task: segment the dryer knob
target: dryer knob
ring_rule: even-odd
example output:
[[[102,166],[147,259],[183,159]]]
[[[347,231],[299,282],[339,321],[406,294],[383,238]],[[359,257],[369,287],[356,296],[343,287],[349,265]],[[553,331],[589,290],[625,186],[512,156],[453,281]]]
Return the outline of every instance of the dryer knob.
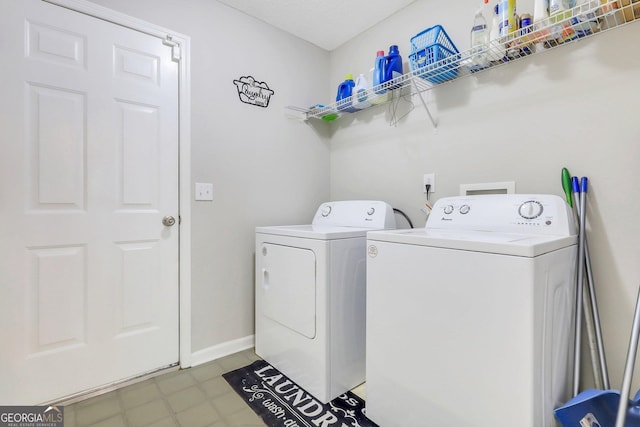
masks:
[[[327,217],[331,212],[332,208],[330,207],[332,206],[326,205],[322,207],[321,214],[323,217]]]
[[[367,210],[367,215],[371,216],[372,215],[375,213],[375,209],[376,208],[372,207]]]
[[[444,207],[444,213],[448,215],[449,214],[453,213],[454,209],[454,206],[452,205],[448,205]]]
[[[462,205],[459,210],[461,214],[465,214],[469,213],[470,209],[470,206],[468,205]]]

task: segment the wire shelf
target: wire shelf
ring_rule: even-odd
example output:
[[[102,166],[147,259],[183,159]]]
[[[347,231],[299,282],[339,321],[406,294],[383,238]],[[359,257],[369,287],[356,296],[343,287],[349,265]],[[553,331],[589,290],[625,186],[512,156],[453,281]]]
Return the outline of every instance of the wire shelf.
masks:
[[[413,95],[418,95],[439,85],[447,83],[525,58],[540,53],[579,41],[635,21],[640,23],[640,0],[618,0],[602,2],[598,0],[590,0],[562,14],[565,19],[560,19],[556,16],[544,19],[509,35],[489,41],[487,44],[463,51],[423,67],[411,71],[365,91],[368,108],[388,102],[390,91],[407,89]],[[346,114],[357,114],[358,110],[351,113],[346,110],[352,110],[352,96],[334,103],[304,108],[290,106],[285,108],[295,112],[302,120],[315,119],[332,121]],[[452,63],[456,63],[458,68],[457,77],[451,78]],[[485,60],[479,62],[477,54]],[[435,127],[436,124],[427,110]],[[426,103],[422,100],[423,105],[427,108]]]

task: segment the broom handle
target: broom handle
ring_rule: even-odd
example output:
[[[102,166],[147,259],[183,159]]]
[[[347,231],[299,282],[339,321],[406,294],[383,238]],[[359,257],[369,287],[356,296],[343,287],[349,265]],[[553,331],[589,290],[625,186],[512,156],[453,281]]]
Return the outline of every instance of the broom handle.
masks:
[[[581,346],[582,330],[583,308],[584,286],[585,260],[584,243],[586,216],[587,182],[586,178],[583,178],[583,185],[581,189],[577,182],[577,178],[574,179],[574,192],[579,194],[580,211],[579,222],[578,247],[577,272],[575,310],[574,352],[573,397],[578,396],[580,382],[581,360]]]
[[[635,311],[633,326],[625,368],[618,410],[615,427],[624,427],[629,401],[629,397],[638,344],[638,340],[640,333],[640,292],[639,290]]]

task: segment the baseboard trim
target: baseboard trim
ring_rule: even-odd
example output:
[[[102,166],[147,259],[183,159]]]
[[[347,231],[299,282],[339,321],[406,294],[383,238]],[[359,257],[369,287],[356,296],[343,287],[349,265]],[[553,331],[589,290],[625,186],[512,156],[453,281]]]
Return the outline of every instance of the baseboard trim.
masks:
[[[213,361],[232,354],[254,347],[254,341],[255,343],[254,335],[250,335],[245,337],[223,343],[193,352],[191,355],[191,366],[194,367],[209,362]]]

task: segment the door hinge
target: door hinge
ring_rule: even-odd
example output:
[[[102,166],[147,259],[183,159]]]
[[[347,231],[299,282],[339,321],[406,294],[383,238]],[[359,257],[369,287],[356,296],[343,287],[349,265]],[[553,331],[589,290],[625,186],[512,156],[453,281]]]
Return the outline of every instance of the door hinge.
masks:
[[[179,43],[173,40],[172,36],[171,35],[167,35],[165,39],[163,40],[163,44],[171,47],[172,51],[172,60],[178,62],[181,60],[181,48]]]

